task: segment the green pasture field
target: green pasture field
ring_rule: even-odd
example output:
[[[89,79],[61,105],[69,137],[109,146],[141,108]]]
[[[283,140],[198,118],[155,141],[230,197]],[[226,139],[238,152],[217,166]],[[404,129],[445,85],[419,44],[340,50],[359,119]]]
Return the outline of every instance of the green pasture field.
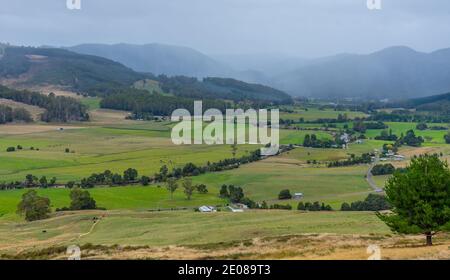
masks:
[[[373,179],[375,183],[376,183],[378,187],[383,188],[384,188],[385,185],[387,181],[392,175],[380,175],[378,176],[373,176]]]
[[[164,164],[170,165],[170,161],[176,168],[190,162],[204,166],[208,161],[215,162],[233,156],[230,145],[174,145],[170,138],[172,123],[166,122],[132,122],[124,124],[117,124],[111,123],[100,126],[93,125],[85,128],[60,131],[55,130],[30,134],[12,135],[0,135],[0,181],[22,180],[28,173],[37,176],[55,177],[61,182],[66,182],[71,180],[78,181],[83,177],[106,170],[121,172],[128,168],[135,168],[143,175],[153,175]],[[292,130],[280,130],[280,140],[282,144],[301,144],[305,136],[309,132]],[[259,148],[259,145],[238,145],[237,157],[245,155]],[[20,145],[24,148],[15,152],[6,152],[7,147],[16,147]],[[318,132],[319,138],[331,138],[330,134],[323,132]],[[66,148],[70,150],[69,154],[65,152]]]
[[[280,119],[291,120],[298,121],[301,117],[306,121],[313,121],[319,119],[336,119],[339,114],[347,114],[348,118],[353,119],[358,117],[360,118],[367,117],[366,113],[361,112],[351,111],[336,111],[328,109],[324,110],[321,110],[317,108],[308,108],[308,111],[303,110],[295,108],[293,113],[280,112]]]
[[[254,239],[287,235],[318,233],[351,234],[390,234],[389,230],[373,213],[365,212],[329,212],[303,213],[299,211],[292,211],[259,210],[240,213],[221,212],[213,213],[197,213],[190,211],[156,212],[114,211],[98,211],[66,215],[30,223],[0,222],[0,252],[5,253],[15,253],[20,249],[30,250],[30,242],[33,242],[33,250],[54,246],[65,246],[75,244],[81,245],[88,243],[106,245],[112,245],[117,244],[135,246],[143,245],[156,246],[181,245],[186,246],[224,244]],[[103,216],[91,233],[80,238],[79,236],[88,232],[92,226],[92,218]]]
[[[311,159],[327,161],[346,158],[346,150],[334,150],[312,149],[300,147],[279,156],[242,166],[240,168],[218,173],[211,173],[193,177],[194,184],[205,183],[210,191],[207,195],[195,195],[191,201],[186,200],[181,188],[176,191],[174,199],[169,200],[169,194],[162,183],[160,189],[156,186],[140,187],[136,186],[122,187],[106,187],[90,189],[89,191],[96,200],[99,206],[109,209],[151,209],[181,207],[196,207],[202,205],[217,205],[224,204],[223,200],[218,197],[219,190],[222,184],[234,184],[243,187],[245,194],[252,199],[259,202],[265,200],[269,203],[290,203],[296,207],[298,201],[277,201],[277,195],[283,189],[289,189],[293,192],[303,192],[307,201],[319,201],[331,204],[335,209],[339,209],[342,202],[350,202],[364,198],[371,191],[364,178],[368,165],[334,168],[305,165],[307,160],[304,156],[310,153]],[[14,212],[24,190],[0,191],[0,214],[7,218],[17,218]],[[69,205],[68,189],[40,189],[39,194],[50,198],[54,209]],[[69,170],[75,167],[55,167],[47,169]]]
[[[312,131],[290,130],[285,130],[281,129],[280,132],[280,144],[287,144],[302,145],[304,141],[304,139],[307,134],[312,135],[310,134],[314,134],[316,135],[318,139],[333,139],[332,135],[329,133],[322,131]]]
[[[97,97],[84,97],[86,98],[81,98],[80,101],[83,104],[90,110],[100,109],[100,104],[101,98]]]
[[[163,185],[159,187],[155,185],[151,186],[100,187],[89,189],[90,194],[96,201],[98,207],[102,207],[109,210],[120,209],[149,210],[167,209],[183,207],[188,208],[195,208],[202,205],[225,205],[226,201],[218,197],[218,188],[208,188],[208,194],[194,194],[191,200],[187,200],[180,186],[171,199],[170,194]],[[15,220],[21,219],[15,213],[18,204],[22,195],[27,190],[9,190],[0,192],[0,219]],[[53,211],[57,208],[68,207],[70,204],[69,189],[57,188],[50,189],[38,189],[38,195],[50,198]]]
[[[170,166],[169,161],[175,166],[181,166],[189,162],[204,166],[208,161],[213,162],[232,157],[231,147],[227,145],[174,145],[169,137],[171,131],[162,129],[148,130],[142,127],[131,127],[125,128],[118,126],[116,127],[93,127],[61,131],[54,131],[21,135],[0,135],[0,171],[1,181],[22,180],[28,173],[37,176],[57,177],[60,183],[72,180],[77,181],[95,172],[101,172],[108,170],[121,173],[128,168],[135,168],[143,175],[153,175],[164,164]],[[237,158],[260,148],[256,145],[238,145]],[[21,145],[24,149],[14,152],[6,152],[6,147]],[[70,149],[69,153],[64,152],[66,148]],[[29,149],[34,146],[34,150]]]
[[[310,129],[325,129],[325,127],[326,123],[297,123],[293,125],[296,127]],[[352,122],[345,122],[343,123],[331,123],[337,126],[335,127],[337,128],[331,127],[329,127],[328,130],[331,131],[335,131],[340,129],[344,129],[344,125],[348,125],[349,128],[352,128],[353,124]]]
[[[314,148],[302,147],[298,147],[293,150],[287,152],[281,155],[280,158],[294,159],[302,163],[306,163],[309,161],[315,160],[319,162],[333,161],[346,159],[348,156],[348,151],[341,149],[326,149]]]
[[[376,149],[380,151],[385,143],[391,143],[390,141],[386,141],[376,140],[365,139],[362,144],[353,143],[349,144],[349,149],[348,147],[347,153],[351,154],[360,155],[364,153],[369,153],[374,152],[375,148]]]
[[[425,141],[424,146],[436,144],[445,144],[444,135],[448,134],[448,130],[420,130],[416,129],[417,123],[393,122],[385,122],[389,126],[387,129],[388,131],[392,129],[392,133],[400,137],[402,133],[405,134],[409,130],[414,130],[416,136],[420,136],[424,137]],[[373,138],[381,134],[382,129],[378,129],[376,130],[368,130],[365,134],[368,138]],[[431,124],[430,122],[429,126],[446,126],[446,124],[438,123]],[[427,138],[430,137],[430,139]]]
[[[233,157],[230,145],[173,145],[169,137],[172,124],[165,122],[133,122],[129,124],[110,124],[63,131],[51,131],[19,135],[0,135],[0,174],[2,181],[23,180],[28,173],[38,176],[56,177],[59,183],[71,180],[78,181],[83,177],[106,170],[120,173],[130,167],[138,169],[140,175],[153,175],[163,164],[181,166],[188,162],[200,165]],[[264,200],[275,204],[280,189],[289,188],[293,192],[304,192],[311,201],[319,200],[331,204],[337,209],[343,201],[351,201],[363,198],[370,190],[364,179],[366,166],[338,169],[333,169],[303,166],[308,159],[322,161],[345,159],[351,153],[360,154],[383,144],[369,139],[365,144],[351,145],[349,150],[335,149],[312,149],[300,147],[283,155],[225,172],[208,174],[194,178],[194,183],[206,183],[210,194],[196,196],[190,201],[186,200],[181,190],[176,191],[174,201],[168,200],[168,193],[164,188],[150,187],[131,187],[97,188],[89,190],[100,206],[109,209],[149,209],[179,207],[196,207],[204,204],[215,205],[224,203],[217,195],[221,184],[234,184],[242,186],[249,197],[260,202]],[[23,190],[0,192],[0,213],[6,217],[15,217],[14,212]],[[38,190],[43,195],[51,198],[53,208],[68,206],[68,190],[60,189]],[[307,131],[280,130],[281,144],[301,144],[305,135],[311,133]],[[249,153],[260,147],[256,145],[239,145],[237,152],[238,157]],[[8,153],[6,147],[21,145],[24,149]],[[332,138],[327,132],[314,132],[320,138]],[[65,153],[67,147],[71,152]],[[295,206],[297,202],[291,201]]]
[[[365,198],[372,190],[365,180],[364,176],[367,172],[368,166],[358,166],[335,168],[304,166],[300,161],[285,157],[276,157],[243,166],[238,169],[217,173],[211,173],[198,176],[193,178],[194,183],[203,183],[209,186],[214,186],[219,187],[223,184],[231,184],[242,186],[246,195],[253,200],[260,202],[264,200],[269,204],[280,203],[286,204],[289,203],[296,207],[299,201],[295,200],[279,201],[278,196],[279,192],[284,189],[289,189],[291,193],[300,192],[304,193],[304,197],[303,201],[320,201],[331,205],[338,210],[343,202],[350,202]]]

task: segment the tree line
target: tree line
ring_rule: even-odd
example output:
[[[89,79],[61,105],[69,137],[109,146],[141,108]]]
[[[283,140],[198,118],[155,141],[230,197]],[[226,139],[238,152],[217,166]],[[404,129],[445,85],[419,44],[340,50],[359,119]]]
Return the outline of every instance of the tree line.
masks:
[[[328,168],[337,167],[349,166],[363,164],[368,164],[372,162],[372,157],[373,155],[366,153],[365,153],[360,156],[357,156],[353,154],[346,160],[344,161],[333,161],[328,164]]]
[[[100,101],[100,107],[103,108],[120,110],[131,111],[136,118],[143,115],[162,116],[170,116],[175,109],[187,109],[192,115],[194,112],[194,99],[181,97],[163,95],[156,93],[150,94],[143,90],[139,90],[130,88],[130,89],[123,90],[119,93],[107,96]],[[210,108],[215,108],[220,110],[224,113],[227,108],[234,108],[230,103],[221,100],[203,99],[203,109],[206,110]]]
[[[38,195],[36,190],[29,190],[21,196],[22,198],[17,207],[17,214],[24,216],[26,221],[34,221],[48,218],[51,212],[51,203],[50,199],[46,197],[42,197]],[[69,207],[57,208],[56,211],[78,210],[82,210],[99,209],[96,204],[96,201],[91,197],[89,192],[78,188],[74,188],[76,189],[72,189],[69,195],[71,203]]]
[[[369,118],[366,119],[374,121],[395,122],[407,122],[422,123],[420,122],[427,123],[450,123],[450,115],[448,114],[431,113],[427,112],[422,112],[414,113],[408,110],[395,110],[389,113],[385,112],[373,112]]]
[[[373,167],[371,171],[371,172],[374,176],[385,175],[389,175],[394,173],[396,169],[391,163],[386,163],[388,164],[378,164]]]
[[[349,204],[345,202],[341,205],[341,211],[380,211],[387,210],[391,209],[391,206],[387,200],[385,196],[381,195],[374,194],[370,194],[362,201],[356,201]]]
[[[56,96],[52,92],[48,96],[38,93],[24,90],[22,91],[11,89],[0,85],[0,98],[8,99],[26,104],[40,107],[45,109],[45,111],[41,116],[41,120],[47,122],[58,122],[81,121],[85,121],[89,120],[89,115],[86,107],[74,98],[62,96]]]
[[[217,99],[232,100],[237,103],[247,101],[262,105],[279,104],[290,104],[294,102],[288,94],[270,87],[258,84],[252,84],[229,78],[206,77],[201,82],[197,78],[182,76],[177,76],[169,77],[165,75],[161,75],[156,78],[159,82],[163,91],[180,97],[184,97],[196,99]]]
[[[0,104],[0,124],[2,124],[19,121],[22,122],[32,122],[33,120],[30,113],[25,109],[23,108],[12,108],[8,106]]]
[[[335,141],[328,139],[318,139],[316,135],[314,134],[308,135],[310,134],[306,134],[304,139],[303,144],[304,147],[321,148],[331,148],[336,146],[337,145],[336,141]]]
[[[171,171],[166,165],[161,166],[160,171],[151,177],[143,175],[139,177],[138,171],[133,168],[126,169],[122,174],[114,173],[109,170],[99,173],[94,173],[87,177],[81,179],[80,182],[70,181],[63,185],[68,188],[79,187],[84,189],[93,188],[96,186],[118,186],[134,184],[139,184],[146,186],[152,183],[165,182],[170,178],[178,179],[185,177],[197,176],[209,172],[215,172],[237,168],[241,165],[260,160],[262,158],[259,149],[239,158],[233,158],[221,160],[213,163],[208,162],[205,166],[198,166],[193,163],[187,163],[182,167],[173,167]],[[55,176],[48,181],[46,175],[39,178],[31,174],[27,174],[24,181],[17,181],[6,183],[4,182],[0,183],[0,190],[18,189],[38,187],[43,188],[57,186]],[[292,147],[282,147],[289,150]]]

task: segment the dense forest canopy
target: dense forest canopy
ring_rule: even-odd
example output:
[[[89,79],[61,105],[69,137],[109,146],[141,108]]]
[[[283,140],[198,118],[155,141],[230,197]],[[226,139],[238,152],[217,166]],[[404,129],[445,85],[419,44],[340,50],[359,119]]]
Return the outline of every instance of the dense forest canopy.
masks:
[[[3,124],[16,121],[30,122],[33,120],[30,114],[26,109],[20,108],[12,108],[8,106],[0,104],[0,124]]]
[[[145,113],[156,116],[170,116],[174,110],[181,108],[186,109],[193,113],[194,99],[181,97],[167,96],[155,93],[151,94],[142,90],[131,89],[105,97],[100,104],[102,108],[131,111],[138,114]],[[230,103],[220,100],[203,99],[203,109],[205,110],[209,108],[216,108],[223,111],[227,108],[231,108],[232,107]]]
[[[264,102],[274,104],[289,104],[293,103],[292,98],[287,94],[281,91],[265,86],[257,84],[251,84],[240,81],[234,79],[226,78],[209,77],[200,81],[195,78],[193,78],[182,76],[168,77],[164,75],[157,76],[157,78],[161,85],[163,91],[179,96],[194,98],[200,98],[221,99],[232,100],[236,102],[245,101],[249,101]]]

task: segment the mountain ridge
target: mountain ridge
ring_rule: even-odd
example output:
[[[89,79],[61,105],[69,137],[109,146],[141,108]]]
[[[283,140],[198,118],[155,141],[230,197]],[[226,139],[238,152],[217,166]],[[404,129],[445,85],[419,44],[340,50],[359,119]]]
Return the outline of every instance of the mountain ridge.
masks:
[[[443,49],[428,53],[419,52],[405,46],[393,46],[368,54],[356,54],[343,56],[316,63],[311,63],[292,71],[276,77],[275,83],[271,85],[279,88],[295,96],[305,96],[326,98],[331,97],[352,98],[356,97],[371,98],[395,98],[418,97],[437,94],[450,91],[450,49]]]
[[[197,77],[216,76],[224,76],[229,75],[233,72],[232,69],[207,56],[200,52],[191,48],[182,46],[177,46],[155,43],[141,45],[137,45],[122,43],[109,45],[105,44],[83,44],[65,48],[78,53],[100,56],[119,62],[139,72],[148,72],[157,75],[163,74],[173,76],[180,75]]]

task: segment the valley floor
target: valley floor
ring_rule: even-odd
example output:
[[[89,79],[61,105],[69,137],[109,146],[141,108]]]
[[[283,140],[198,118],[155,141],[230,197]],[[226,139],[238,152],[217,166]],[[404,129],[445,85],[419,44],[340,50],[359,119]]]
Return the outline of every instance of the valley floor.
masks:
[[[164,185],[105,187],[88,189],[98,206],[105,207],[109,211],[54,212],[49,219],[28,223],[15,213],[24,189],[0,191],[0,258],[39,259],[67,259],[66,250],[69,245],[80,245],[84,259],[366,259],[371,255],[366,252],[369,245],[380,246],[382,259],[449,259],[450,236],[442,235],[435,237],[435,246],[426,248],[423,236],[401,236],[393,234],[372,212],[310,212],[274,210],[253,210],[242,213],[221,212],[213,213],[196,213],[193,209],[203,205],[225,205],[227,201],[218,197],[222,183],[242,186],[246,196],[258,202],[289,204],[296,210],[298,200],[278,200],[278,194],[285,189],[304,194],[303,202],[323,201],[338,211],[342,203],[361,200],[374,191],[364,179],[370,165],[328,168],[326,162],[346,159],[353,154],[358,155],[380,149],[385,142],[366,138],[361,144],[351,144],[348,149],[316,149],[297,146],[294,150],[231,170],[192,177],[194,184],[206,184],[209,194],[194,194],[191,200],[186,199],[182,189],[178,189],[171,198]],[[210,146],[205,145],[175,146],[170,139],[171,124],[166,122],[142,122],[125,120],[126,112],[93,109],[91,122],[61,126],[40,123],[27,125],[13,124],[0,126],[0,175],[2,181],[23,180],[28,173],[37,176],[57,177],[59,183],[80,179],[93,173],[108,170],[120,173],[129,168],[136,168],[140,175],[152,176],[163,165],[182,167],[190,161],[199,166],[233,157],[230,145]],[[424,131],[429,137],[421,148],[401,147],[400,152],[407,160],[392,163],[397,167],[404,167],[414,155],[426,153],[442,153],[442,159],[450,159],[450,145],[442,144],[444,132]],[[320,138],[331,138],[331,132],[283,129],[280,134],[282,144],[301,144],[308,133],[315,133]],[[38,194],[50,198],[52,210],[69,205],[69,188],[38,189]],[[237,150],[237,157],[245,155],[259,147],[244,145]],[[398,132],[411,128],[414,124],[389,123]],[[374,176],[375,183],[382,188],[389,176]],[[6,147],[24,147],[14,152],[6,152]],[[181,211],[160,211],[171,208],[187,208]],[[379,131],[368,131],[377,136]],[[93,106],[97,100],[88,100]]]

